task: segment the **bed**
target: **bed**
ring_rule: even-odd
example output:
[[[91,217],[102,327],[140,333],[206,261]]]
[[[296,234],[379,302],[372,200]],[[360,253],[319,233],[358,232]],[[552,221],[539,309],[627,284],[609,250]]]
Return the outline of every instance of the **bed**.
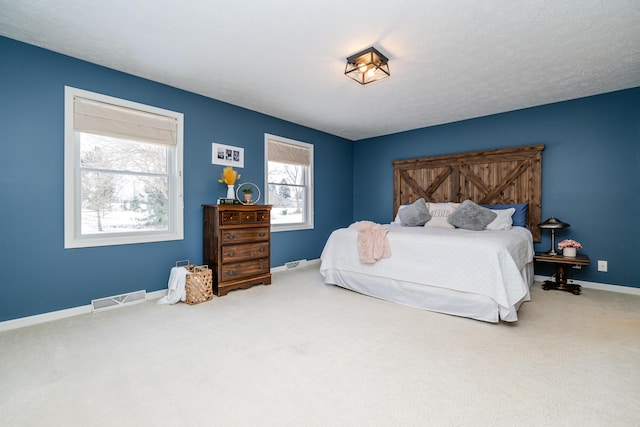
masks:
[[[518,320],[518,309],[522,303],[530,299],[529,289],[533,281],[533,242],[541,239],[536,224],[540,223],[541,207],[541,154],[545,145],[534,145],[486,151],[394,161],[394,200],[392,222],[383,226],[389,230],[386,234],[391,256],[369,264],[360,263],[358,248],[358,231],[352,228],[336,229],[328,239],[321,256],[320,270],[325,282],[374,297],[423,309],[490,322],[514,322]],[[478,205],[523,205],[527,207],[523,223],[508,230],[475,230],[434,227],[404,227],[397,223],[398,211],[401,207],[414,203],[421,198],[433,204],[456,204],[469,200]]]

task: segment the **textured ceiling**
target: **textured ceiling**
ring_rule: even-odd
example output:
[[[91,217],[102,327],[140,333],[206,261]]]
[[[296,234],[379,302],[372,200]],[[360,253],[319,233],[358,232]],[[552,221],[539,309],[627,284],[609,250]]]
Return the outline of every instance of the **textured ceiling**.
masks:
[[[376,136],[618,90],[640,86],[640,0],[465,0],[366,1],[242,0],[55,0],[0,0],[0,35],[247,108],[353,140]],[[363,87],[344,76],[345,57],[373,45],[390,59],[391,77]]]

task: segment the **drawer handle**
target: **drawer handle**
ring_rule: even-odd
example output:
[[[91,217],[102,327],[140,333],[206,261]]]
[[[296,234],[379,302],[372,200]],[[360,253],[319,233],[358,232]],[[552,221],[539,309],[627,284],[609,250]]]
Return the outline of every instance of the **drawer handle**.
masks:
[[[228,271],[227,274],[229,276],[233,276],[237,273],[234,271]]]
[[[246,219],[249,220],[250,218],[249,214],[248,216],[247,214]]]
[[[265,268],[264,265],[259,265],[258,268],[260,269],[264,269]]]
[[[265,252],[266,249],[263,247],[259,249],[259,252]]]
[[[235,239],[235,235],[231,234],[229,234],[228,233],[227,238],[231,240],[234,239]]]
[[[232,257],[236,254],[232,251],[230,252],[229,252],[226,254],[230,257]]]
[[[259,237],[265,237],[266,235],[266,233],[259,233],[259,235],[258,233]]]

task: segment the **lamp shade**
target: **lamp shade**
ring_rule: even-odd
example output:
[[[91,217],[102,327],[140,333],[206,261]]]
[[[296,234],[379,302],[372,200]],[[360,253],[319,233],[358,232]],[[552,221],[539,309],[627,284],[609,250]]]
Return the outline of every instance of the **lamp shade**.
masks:
[[[570,224],[564,222],[554,217],[551,217],[546,220],[538,225],[539,229],[547,229],[551,230],[551,249],[545,254],[553,256],[559,255],[555,250],[555,233],[557,229],[561,229],[570,227]]]
[[[570,227],[570,224],[564,222],[556,218],[552,217],[551,217],[546,220],[538,225],[539,228],[544,229],[559,229],[566,228]]]
[[[363,85],[388,77],[390,74],[388,63],[388,58],[373,47],[371,47],[360,52],[348,57],[345,71],[345,75]]]

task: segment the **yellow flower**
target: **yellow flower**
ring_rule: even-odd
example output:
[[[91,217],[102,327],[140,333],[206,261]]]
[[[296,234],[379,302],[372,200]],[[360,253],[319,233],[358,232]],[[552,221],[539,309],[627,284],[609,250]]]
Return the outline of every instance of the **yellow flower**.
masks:
[[[240,178],[240,174],[236,171],[230,166],[226,166],[223,170],[221,177],[218,181],[218,182],[227,184],[228,185],[234,185],[236,180]]]

